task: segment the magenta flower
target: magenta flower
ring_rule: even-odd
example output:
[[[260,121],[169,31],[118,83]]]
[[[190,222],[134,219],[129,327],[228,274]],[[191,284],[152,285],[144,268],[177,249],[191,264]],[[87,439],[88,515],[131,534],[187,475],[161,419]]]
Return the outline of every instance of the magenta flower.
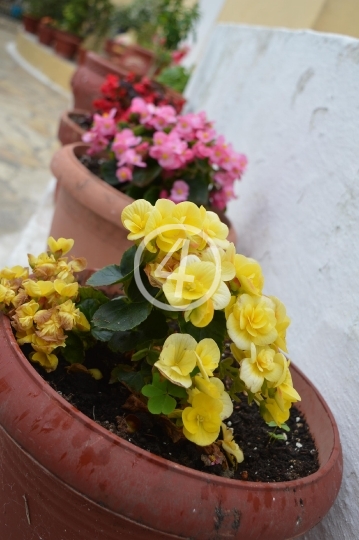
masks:
[[[127,149],[121,156],[118,162],[118,166],[121,167],[125,165],[133,165],[139,167],[147,167],[147,165],[143,160],[142,162],[142,157],[141,155],[137,153],[132,149]]]
[[[116,173],[116,177],[117,177],[120,183],[132,180],[132,170],[128,167],[124,166],[117,169]]]
[[[178,181],[175,181],[171,190],[169,199],[176,203],[182,202],[188,200],[189,191],[189,187],[187,183],[185,181],[181,180],[176,180]]]
[[[96,131],[99,135],[106,137],[110,137],[114,136],[117,130],[117,127],[115,119],[116,113],[117,112],[114,107],[109,113],[105,113],[101,115],[97,114],[94,114],[93,121],[93,125],[91,129],[92,131]]]

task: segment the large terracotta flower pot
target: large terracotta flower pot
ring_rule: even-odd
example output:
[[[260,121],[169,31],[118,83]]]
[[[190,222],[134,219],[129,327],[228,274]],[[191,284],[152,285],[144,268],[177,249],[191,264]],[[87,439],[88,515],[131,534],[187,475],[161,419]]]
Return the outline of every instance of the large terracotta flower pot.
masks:
[[[277,483],[255,483],[223,478],[195,471],[153,455],[112,434],[82,414],[54,391],[37,373],[23,355],[15,340],[8,319],[0,314],[0,451],[1,473],[0,498],[0,538],[8,540],[105,540],[218,540],[222,539],[253,540],[286,540],[303,534],[319,522],[332,506],[340,486],[342,474],[342,456],[338,430],[331,412],[319,393],[299,370],[292,366],[294,385],[303,398],[299,407],[306,416],[319,451],[320,469],[315,473],[300,480]]]
[[[76,54],[78,50],[80,44],[82,40],[81,38],[73,34],[57,29],[54,36],[54,48],[56,53],[61,56],[67,59],[72,60]]]
[[[25,31],[26,31],[33,34],[37,34],[38,29],[40,22],[40,18],[35,17],[29,14],[24,14],[22,18],[23,23]]]
[[[74,108],[85,109],[90,111],[94,111],[93,106],[93,101],[101,96],[100,89],[107,75],[111,73],[121,76],[125,76],[128,72],[126,68],[121,67],[93,52],[87,52],[84,63],[79,66],[72,77],[71,83],[73,91],[74,101]]]
[[[122,210],[134,200],[115,189],[90,172],[77,158],[85,153],[87,146],[81,143],[75,143],[64,147],[55,153],[51,163],[51,169],[58,182],[57,186],[55,210],[50,232],[50,236],[57,237],[73,238],[76,242],[70,254],[74,256],[85,256],[89,266],[93,268],[99,268],[112,263],[119,264],[123,254],[132,244],[127,239],[128,232],[122,225],[120,218]]]
[[[126,69],[139,75],[147,75],[155,63],[155,56],[153,52],[147,49],[146,49],[134,44],[125,46],[123,51],[120,55],[116,54],[116,50],[115,45],[110,55],[111,60],[118,65]]]
[[[58,132],[58,138],[62,145],[69,144],[82,141],[82,136],[85,132],[70,116],[74,114],[85,115],[91,114],[90,112],[82,109],[75,109],[71,111],[66,111],[61,115]]]

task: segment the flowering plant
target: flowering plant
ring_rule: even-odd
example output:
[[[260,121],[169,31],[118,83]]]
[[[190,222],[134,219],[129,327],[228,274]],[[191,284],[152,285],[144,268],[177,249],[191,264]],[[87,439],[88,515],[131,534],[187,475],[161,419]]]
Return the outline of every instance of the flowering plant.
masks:
[[[131,101],[136,97],[140,97],[147,103],[151,103],[157,106],[170,105],[174,107],[177,113],[181,112],[185,99],[170,92],[162,85],[144,76],[137,75],[131,72],[124,77],[120,77],[113,74],[108,74],[101,88],[102,97],[93,101],[94,108],[99,114],[109,113],[112,109],[116,109],[115,120],[127,120],[128,117],[127,112],[131,105]]]
[[[72,246],[71,240],[49,238],[49,251],[36,257],[28,255],[33,274],[23,267],[4,268],[0,273],[0,307],[10,318],[19,344],[29,348],[29,359],[49,371],[56,370],[59,358],[69,363],[68,371],[84,371],[98,379],[103,376],[99,368],[87,369],[85,351],[100,343],[107,346],[113,354],[110,383],[123,383],[132,393],[131,410],[146,410],[162,419],[175,442],[184,438],[200,447],[205,447],[208,464],[221,463],[234,468],[244,457],[228,421],[233,411],[233,401],[238,401],[240,394],[257,405],[265,421],[280,426],[288,419],[291,405],[301,398],[293,387],[286,350],[286,330],[290,322],[283,304],[276,297],[263,295],[263,276],[259,263],[235,252],[235,246],[227,241],[228,227],[212,212],[189,202],[176,204],[168,200],[158,200],[154,207],[147,201],[139,199],[124,209],[121,220],[134,244],[124,255],[120,265],[110,265],[94,273],[83,287],[79,285],[74,274],[85,267],[84,259],[69,260],[64,255]],[[122,292],[111,299],[95,287],[121,285]]]
[[[247,163],[246,157],[242,154],[236,153],[230,144],[225,141],[224,137],[217,134],[204,112],[178,115],[172,106],[156,106],[140,98],[134,98],[127,113],[127,122],[116,123],[116,109],[102,115],[94,115],[93,127],[83,136],[83,141],[90,144],[88,155],[100,155],[100,177],[111,185],[135,199],[143,198],[153,203],[161,197],[176,202],[188,201],[221,211],[225,210],[228,201],[234,197],[234,182],[241,177]]]

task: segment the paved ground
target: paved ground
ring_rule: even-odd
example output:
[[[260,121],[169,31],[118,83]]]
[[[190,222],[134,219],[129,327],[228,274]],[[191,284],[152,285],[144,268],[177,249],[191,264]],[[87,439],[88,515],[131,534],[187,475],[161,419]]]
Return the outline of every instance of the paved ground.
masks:
[[[56,134],[60,113],[70,105],[67,99],[41,83],[17,64],[6,51],[6,44],[15,40],[18,23],[0,16],[0,190],[0,267],[14,262],[13,258],[17,247],[24,238],[24,234],[44,199],[51,177],[49,165],[52,156],[58,145]]]

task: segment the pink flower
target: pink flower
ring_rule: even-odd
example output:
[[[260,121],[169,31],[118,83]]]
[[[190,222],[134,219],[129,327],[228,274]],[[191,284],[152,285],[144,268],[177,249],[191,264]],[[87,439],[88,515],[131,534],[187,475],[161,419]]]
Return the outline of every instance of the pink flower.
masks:
[[[106,149],[109,143],[108,139],[100,135],[94,131],[87,131],[82,137],[82,141],[90,145],[90,147],[87,151],[87,155],[92,155],[101,152]]]
[[[142,157],[141,155],[137,153],[132,149],[127,149],[121,156],[118,162],[118,166],[121,167],[124,165],[134,165],[138,167],[147,167],[146,163],[142,161]]]
[[[196,135],[199,141],[206,144],[207,143],[211,142],[215,139],[216,135],[216,131],[211,128],[207,128],[209,129],[197,130]]]
[[[185,164],[188,157],[186,153],[188,149],[187,143],[179,138],[178,134],[173,131],[169,134],[158,132],[154,134],[154,139],[155,145],[150,148],[149,154],[152,158],[156,159],[161,166],[162,167],[167,170],[173,170],[181,168]]]
[[[155,108],[155,110],[151,119],[147,121],[149,125],[159,131],[165,129],[171,125],[176,123],[177,117],[175,109],[171,106],[160,106]]]
[[[167,190],[164,189],[160,191],[159,198],[164,199],[162,198],[167,199],[169,198],[169,194]]]
[[[111,137],[115,135],[117,128],[115,118],[117,111],[114,107],[109,113],[105,113],[101,115],[97,114],[94,114],[93,121],[93,125],[90,131],[96,131],[99,135]]]
[[[123,153],[127,151],[130,148],[139,145],[143,139],[140,137],[136,137],[131,129],[124,129],[116,134],[112,144],[112,149],[119,160]]]
[[[132,170],[128,167],[123,166],[116,170],[116,177],[117,177],[120,183],[132,180]]]
[[[206,157],[211,158],[213,151],[213,147],[209,146],[206,145],[201,142],[197,142],[193,147],[192,149],[194,153],[194,156],[199,158],[201,159],[208,158]]]
[[[210,202],[212,207],[217,209],[220,210],[224,210],[226,207],[227,202],[227,198],[226,194],[224,190],[218,190],[220,191],[216,191],[210,195]]]
[[[182,202],[187,200],[188,199],[189,191],[189,187],[187,183],[182,180],[178,180],[174,182],[174,183],[170,193],[170,200],[171,200],[176,203]]]
[[[132,113],[140,115],[140,124],[144,124],[149,121],[152,117],[154,110],[154,106],[145,102],[142,98],[137,97],[132,100],[131,105],[129,111],[130,115]]]

